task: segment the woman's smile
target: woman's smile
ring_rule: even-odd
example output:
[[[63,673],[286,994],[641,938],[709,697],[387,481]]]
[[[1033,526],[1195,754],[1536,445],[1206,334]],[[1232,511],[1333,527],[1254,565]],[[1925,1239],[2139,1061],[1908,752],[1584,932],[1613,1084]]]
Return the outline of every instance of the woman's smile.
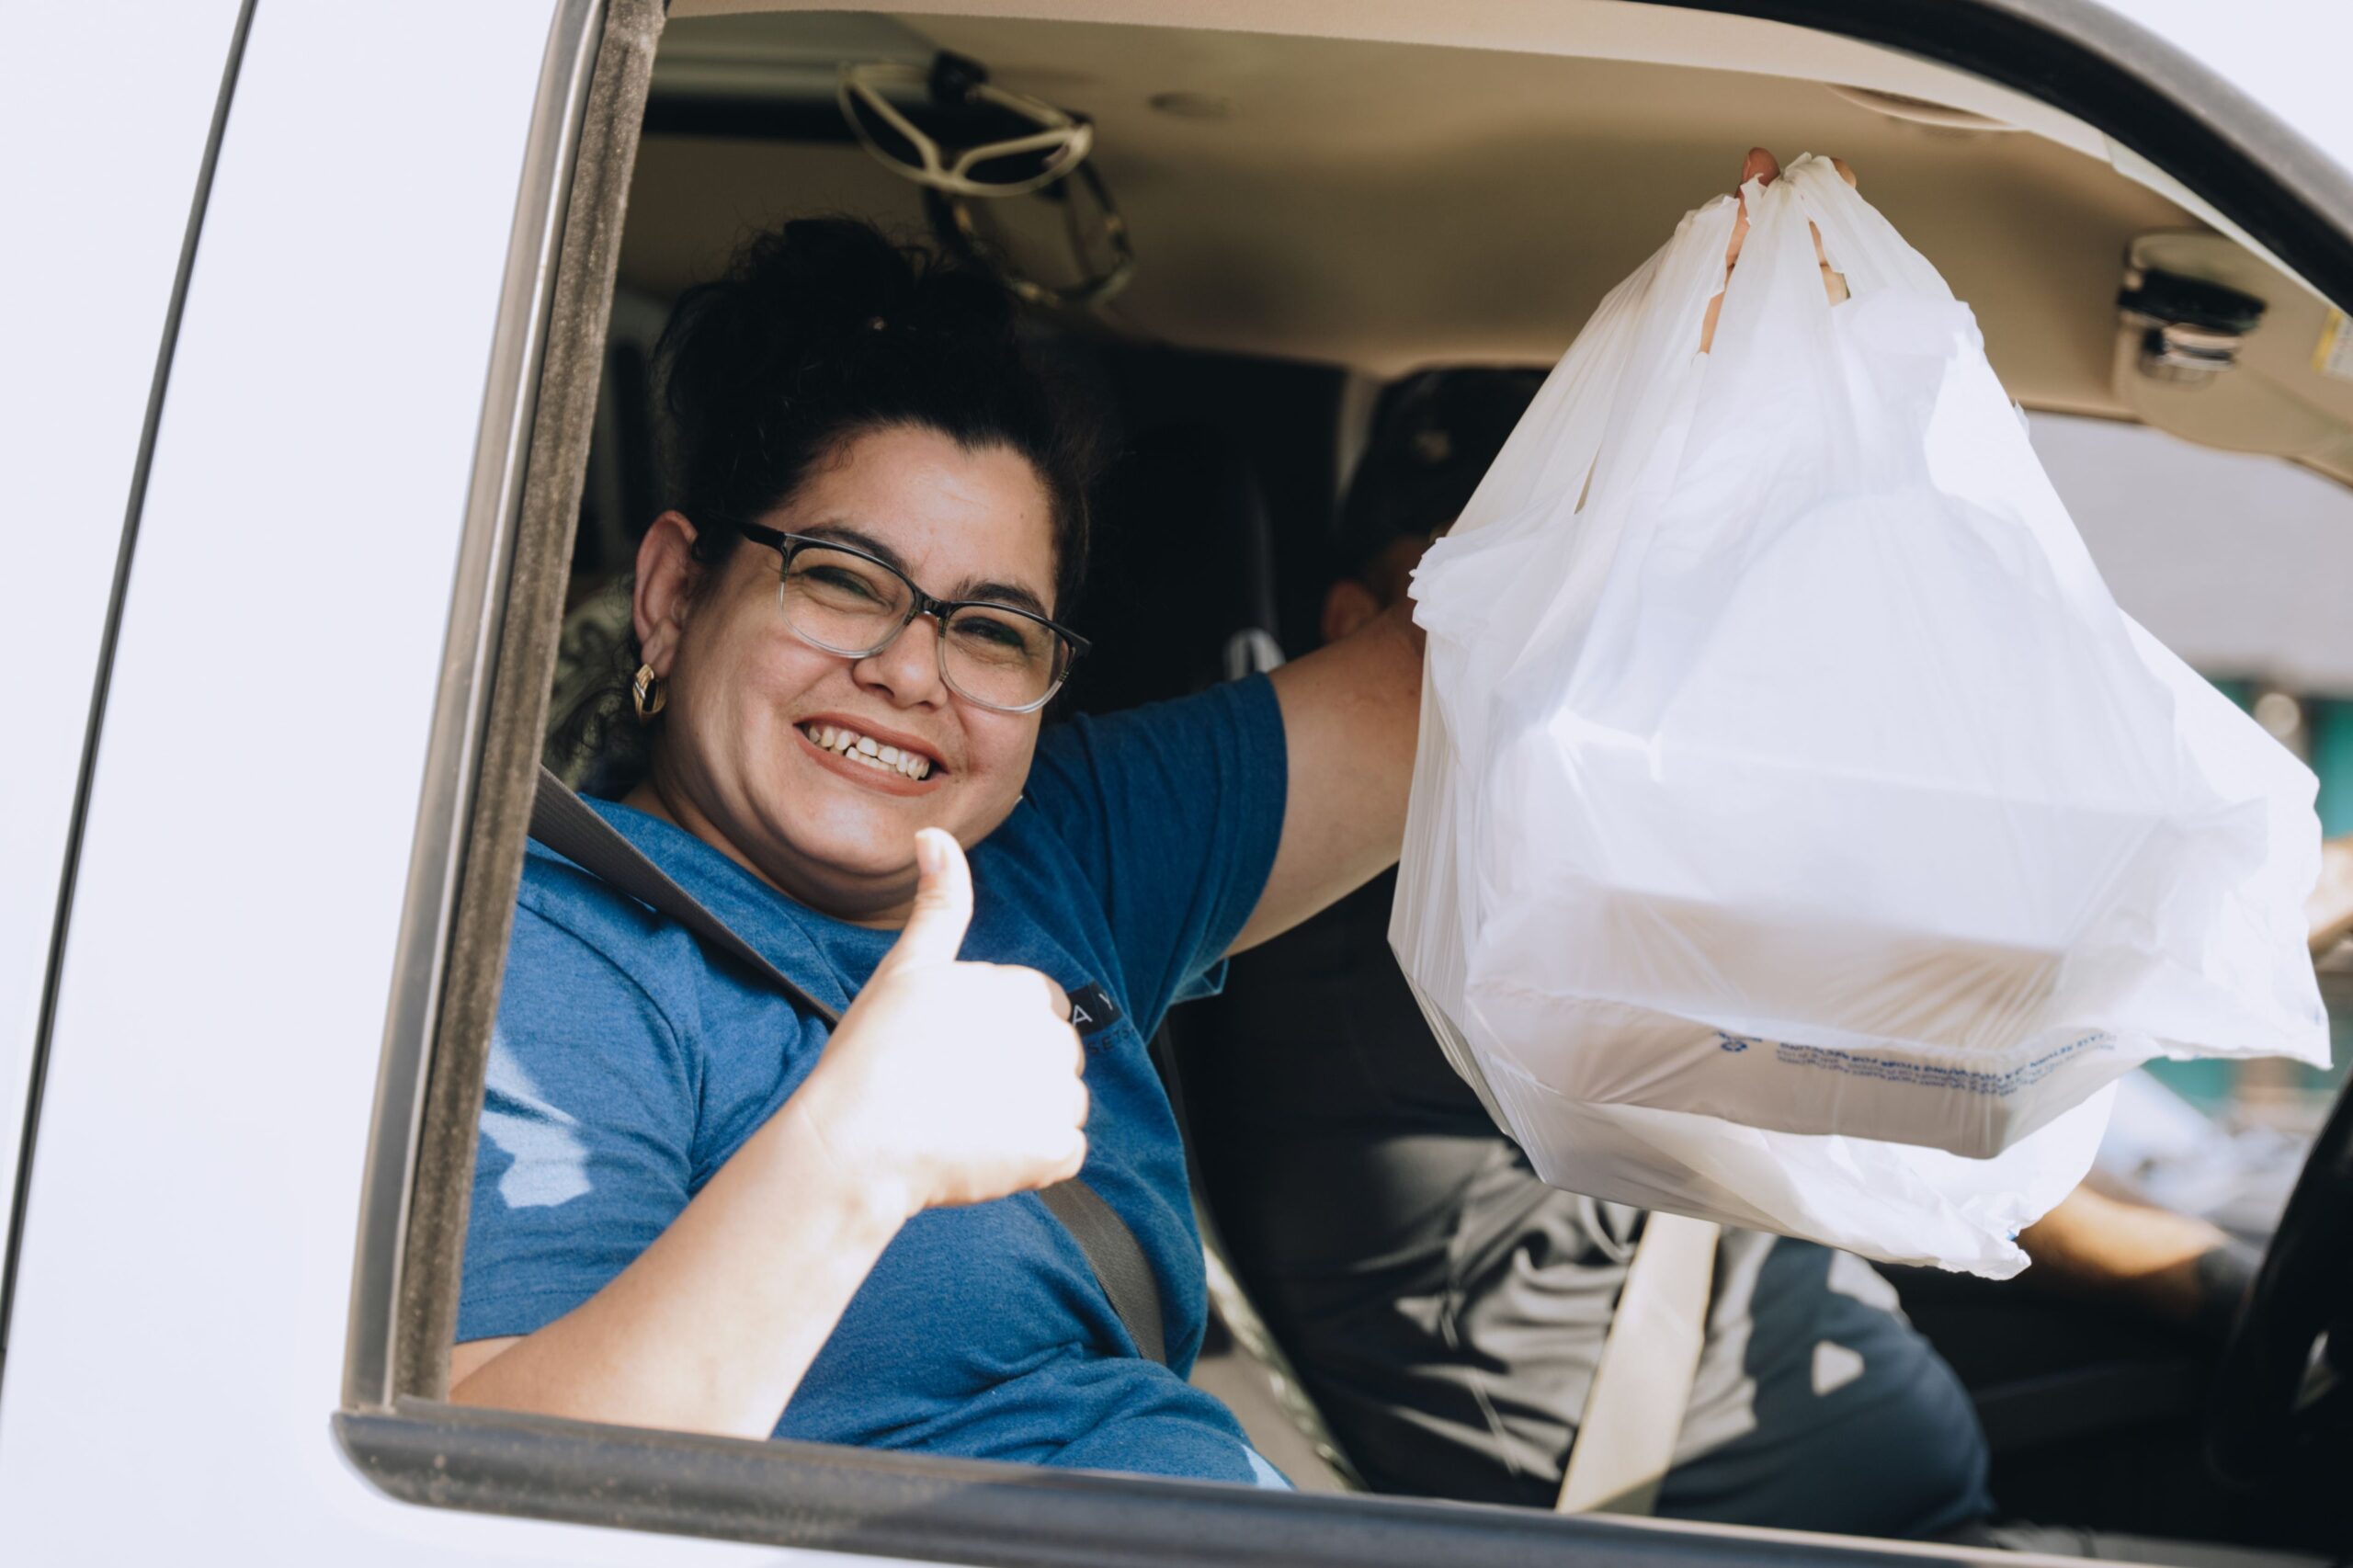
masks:
[[[820,766],[864,787],[886,794],[906,797],[926,795],[940,786],[949,776],[943,765],[919,742],[881,727],[857,724],[841,716],[828,714],[796,722],[793,733]]]

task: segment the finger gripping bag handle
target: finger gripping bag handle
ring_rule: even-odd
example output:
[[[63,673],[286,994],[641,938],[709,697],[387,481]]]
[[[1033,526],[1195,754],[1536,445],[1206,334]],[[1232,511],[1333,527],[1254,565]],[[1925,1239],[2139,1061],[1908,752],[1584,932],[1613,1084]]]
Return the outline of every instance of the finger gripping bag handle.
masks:
[[[1828,264],[1845,277],[1850,292],[1858,296],[1894,286],[1937,301],[1952,301],[1956,298],[1933,266],[1849,185],[1829,159],[1809,153],[1794,162],[1780,179],[1806,218],[1818,228]]]

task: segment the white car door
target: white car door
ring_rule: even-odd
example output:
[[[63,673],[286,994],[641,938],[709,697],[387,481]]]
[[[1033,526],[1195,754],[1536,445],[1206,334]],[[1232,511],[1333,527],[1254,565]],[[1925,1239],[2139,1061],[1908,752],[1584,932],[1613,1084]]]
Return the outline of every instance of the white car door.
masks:
[[[0,317],[7,323],[7,350],[0,358],[0,474],[7,477],[9,580],[24,590],[13,595],[8,764],[0,779],[0,1202],[13,1202],[25,1110],[31,1096],[67,857],[126,515],[142,465],[159,348],[171,312],[209,131],[238,17],[237,0],[189,0],[108,9],[0,3]]]

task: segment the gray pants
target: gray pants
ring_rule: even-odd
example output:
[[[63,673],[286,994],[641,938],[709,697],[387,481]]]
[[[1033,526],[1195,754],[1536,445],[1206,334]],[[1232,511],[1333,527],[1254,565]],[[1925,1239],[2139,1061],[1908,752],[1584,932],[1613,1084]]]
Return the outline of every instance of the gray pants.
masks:
[[[1380,1256],[1268,1255],[1228,1234],[1236,1267],[1350,1457],[1376,1489],[1543,1507],[1552,1503],[1641,1221],[1638,1214],[1543,1188],[1509,1143],[1490,1138],[1470,1179],[1438,1211],[1449,1217],[1430,1247],[1393,1246]],[[1880,1536],[1932,1536],[1988,1512],[1984,1440],[1961,1382],[1898,1312],[1891,1287],[1862,1262],[1820,1247],[1749,1232],[1730,1232],[1721,1245],[1706,1342],[1673,1467],[1657,1500],[1661,1516]],[[1413,1152],[1426,1165],[1437,1152],[1425,1142]]]

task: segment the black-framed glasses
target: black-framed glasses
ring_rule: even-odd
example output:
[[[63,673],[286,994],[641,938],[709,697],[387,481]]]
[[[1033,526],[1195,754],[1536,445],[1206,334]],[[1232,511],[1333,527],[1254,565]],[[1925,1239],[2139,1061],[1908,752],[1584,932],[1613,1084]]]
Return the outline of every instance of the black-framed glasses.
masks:
[[[854,659],[870,657],[890,646],[918,616],[930,615],[938,623],[938,655],[941,678],[953,692],[980,707],[1006,713],[1031,712],[1046,704],[1066,680],[1072,662],[1090,646],[1087,640],[1040,615],[995,601],[942,600],[927,595],[899,569],[854,545],[732,520],[728,527],[780,554],[779,606],[787,626],[799,639],[824,652]]]

